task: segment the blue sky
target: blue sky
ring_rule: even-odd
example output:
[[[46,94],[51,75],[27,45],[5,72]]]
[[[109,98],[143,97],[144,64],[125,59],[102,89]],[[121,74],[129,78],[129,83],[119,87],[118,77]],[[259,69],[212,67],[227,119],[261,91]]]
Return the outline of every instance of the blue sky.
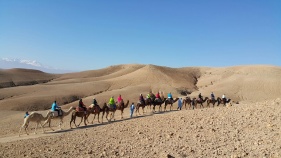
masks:
[[[101,1],[95,0],[71,1],[67,0],[29,1],[4,1],[0,2],[0,57],[36,60],[44,64],[58,68],[72,70],[85,70],[96,69],[119,64],[151,64],[172,67],[207,66],[214,67],[259,64],[281,65],[281,0],[268,1],[260,0],[238,0],[234,1],[222,0],[181,0],[170,1],[166,0],[113,0]]]

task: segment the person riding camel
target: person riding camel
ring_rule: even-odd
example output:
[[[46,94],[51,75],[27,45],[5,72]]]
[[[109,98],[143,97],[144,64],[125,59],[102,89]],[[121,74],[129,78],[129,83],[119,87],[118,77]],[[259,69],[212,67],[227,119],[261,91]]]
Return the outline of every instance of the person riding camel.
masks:
[[[160,95],[160,94],[161,93],[157,92],[155,101],[160,101],[161,100]]]
[[[203,100],[201,93],[199,93],[198,97],[200,101],[204,101]]]
[[[151,99],[150,93],[148,93],[146,97],[147,99]]]
[[[87,113],[87,109],[82,100],[81,98],[79,101],[79,102],[78,106],[80,106],[78,107],[83,109],[85,114]]]
[[[173,100],[173,98],[171,93],[172,92],[168,93],[168,100],[169,98],[172,102]]]
[[[155,99],[155,96],[152,92],[151,90],[150,93],[149,93],[152,101],[156,100]]]
[[[226,102],[226,98],[224,93],[222,96],[222,100],[225,102]]]
[[[92,103],[94,106],[98,106],[98,104],[95,98],[93,98],[93,103]]]
[[[121,97],[121,93],[117,99],[118,103],[122,103],[120,102],[124,99]]]
[[[52,105],[51,111],[57,111],[58,113],[59,116],[60,114],[61,108],[57,105],[56,101],[54,101]]]
[[[24,118],[28,117],[29,115],[28,111],[26,111]]]
[[[139,102],[144,105],[145,103],[145,101],[142,94],[140,94],[139,98]]]
[[[116,109],[116,104],[115,103],[114,96],[112,96],[109,101],[110,108]]]
[[[214,102],[215,99],[215,97],[212,91],[211,94],[211,98]]]

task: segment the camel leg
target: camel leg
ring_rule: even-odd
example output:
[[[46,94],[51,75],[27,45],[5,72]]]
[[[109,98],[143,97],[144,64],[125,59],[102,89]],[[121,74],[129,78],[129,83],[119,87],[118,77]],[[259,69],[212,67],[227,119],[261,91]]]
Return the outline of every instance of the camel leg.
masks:
[[[121,110],[121,119],[123,119],[123,110]]]
[[[86,116],[84,116],[84,125],[87,126],[86,120]]]
[[[96,114],[94,114],[94,117],[91,123],[92,124],[94,124],[94,119],[95,121]],[[88,123],[89,123],[89,122],[88,121]]]
[[[101,113],[96,114],[98,115],[98,123],[100,123],[99,118],[99,114]]]
[[[80,123],[78,124],[78,128],[82,122],[84,117],[82,115]]]
[[[34,134],[37,134],[36,131],[39,123],[37,121],[35,129]]]
[[[144,107],[142,108],[143,112],[143,116],[144,114]]]
[[[45,133],[44,127],[43,126],[41,122],[40,121],[40,125],[42,129],[43,133]]]
[[[115,120],[114,116],[115,112],[113,112],[112,117],[113,120],[115,121]]]
[[[28,131],[27,127],[28,129],[28,125],[25,125],[24,129],[25,129],[26,134],[29,135]]]

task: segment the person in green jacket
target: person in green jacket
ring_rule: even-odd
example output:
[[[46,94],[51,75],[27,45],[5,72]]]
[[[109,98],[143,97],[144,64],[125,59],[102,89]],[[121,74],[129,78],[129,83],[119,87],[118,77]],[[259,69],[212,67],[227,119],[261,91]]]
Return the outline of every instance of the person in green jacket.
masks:
[[[109,104],[112,109],[112,106],[115,110],[116,108],[116,104],[115,103],[114,96],[112,96],[109,101]]]

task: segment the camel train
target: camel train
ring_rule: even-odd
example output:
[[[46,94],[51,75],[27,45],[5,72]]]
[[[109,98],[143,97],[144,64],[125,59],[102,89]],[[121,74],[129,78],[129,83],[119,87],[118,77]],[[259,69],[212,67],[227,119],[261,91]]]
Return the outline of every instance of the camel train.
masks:
[[[108,122],[115,120],[114,115],[117,110],[121,110],[121,119],[123,119],[123,115],[124,109],[129,106],[129,99],[125,104],[122,98],[121,102],[116,102],[116,108],[111,108],[109,104],[104,103],[102,107],[98,105],[88,107],[85,111],[80,111],[76,109],[78,108],[70,107],[67,111],[62,110],[60,115],[54,111],[49,110],[45,117],[41,114],[36,112],[32,112],[28,117],[24,118],[24,122],[19,131],[19,137],[23,127],[28,136],[28,132],[27,128],[30,122],[36,122],[35,133],[39,124],[42,128],[43,133],[45,132],[44,127],[47,123],[50,129],[54,131],[51,125],[51,121],[55,119],[60,120],[58,128],[61,130],[61,126],[63,122],[63,118],[70,114],[71,114],[70,127],[71,129],[74,122],[75,127],[79,127],[83,120],[85,127],[89,121],[89,117],[91,113],[95,116],[91,122],[92,125],[97,115],[98,122],[103,124],[103,119],[104,114]],[[143,114],[145,113],[144,108],[153,106],[152,112],[155,113],[155,106],[159,106],[158,112],[162,111],[162,104],[164,104],[164,113],[168,105],[170,105],[170,112],[172,109],[174,104],[180,99],[178,98],[173,99],[169,98],[165,98],[162,96],[161,98],[157,98],[153,100],[151,98],[147,98],[144,102],[138,102],[136,106],[136,115],[141,115],[139,109],[142,108]],[[206,107],[210,107],[212,104],[214,108],[216,102],[218,107],[221,103],[224,107],[228,103],[230,103],[231,99],[222,98],[218,97],[217,99],[213,99],[206,97],[204,99],[200,99],[187,97],[183,100],[182,105],[184,105],[186,110],[189,104],[189,109],[195,109],[199,105],[200,108],[204,108],[203,103],[208,102]],[[81,119],[79,123],[80,124],[76,124],[76,117],[80,117]],[[102,121],[100,122],[99,117],[100,114],[102,114]],[[110,117],[108,118],[109,113]],[[42,124],[42,120],[44,123]]]

